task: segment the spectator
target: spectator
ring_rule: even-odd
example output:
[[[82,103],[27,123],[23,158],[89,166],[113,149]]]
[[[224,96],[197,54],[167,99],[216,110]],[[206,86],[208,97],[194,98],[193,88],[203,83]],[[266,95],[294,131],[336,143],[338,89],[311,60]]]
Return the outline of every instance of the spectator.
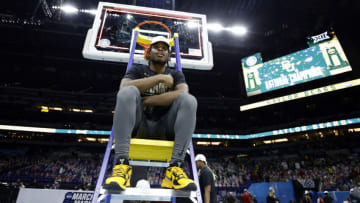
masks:
[[[198,154],[195,158],[196,162],[196,165],[199,170],[199,181],[201,192],[202,197],[204,201],[204,203],[215,203],[216,201],[216,191],[214,182],[215,180],[215,176],[211,170],[207,165],[206,157],[202,154]]]
[[[60,189],[60,185],[58,181],[55,180],[51,188],[52,189]]]
[[[333,198],[329,193],[328,191],[324,191],[324,202],[327,203],[332,203],[334,199]]]
[[[312,200],[311,195],[309,191],[305,190],[305,192],[304,203],[313,203]]]
[[[321,194],[320,194],[317,200],[317,203],[325,203]]]
[[[275,191],[273,187],[270,187],[269,190],[267,197],[267,203],[279,203],[279,201],[275,194]]]
[[[236,201],[236,199],[232,192],[229,192],[229,193],[226,199],[226,203],[235,203]]]
[[[242,203],[251,203],[251,197],[249,193],[246,188],[243,190],[243,194],[241,196]]]
[[[30,187],[33,188],[38,188],[41,186],[37,183],[37,179],[35,178],[32,183],[31,185],[30,183]]]
[[[256,200],[256,195],[254,195],[256,194],[252,195],[252,202],[254,203],[258,203],[257,198]]]

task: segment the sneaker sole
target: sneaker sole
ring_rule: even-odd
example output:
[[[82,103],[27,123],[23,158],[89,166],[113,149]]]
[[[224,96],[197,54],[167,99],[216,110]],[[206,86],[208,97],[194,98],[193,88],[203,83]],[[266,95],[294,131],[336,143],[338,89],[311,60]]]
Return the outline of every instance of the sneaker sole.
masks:
[[[126,188],[122,188],[115,182],[111,182],[108,184],[104,184],[103,188],[107,190],[120,191],[126,190],[124,189]]]
[[[172,188],[168,188],[170,189],[172,189],[184,191],[196,191],[197,189],[197,187],[195,183],[190,183],[184,187],[178,187],[180,186],[175,187],[175,186]],[[169,187],[165,187],[162,186],[163,188],[167,188]]]
[[[178,190],[189,191],[196,191],[197,189],[197,187],[195,183],[189,183],[188,185],[182,188],[177,188],[173,187]]]

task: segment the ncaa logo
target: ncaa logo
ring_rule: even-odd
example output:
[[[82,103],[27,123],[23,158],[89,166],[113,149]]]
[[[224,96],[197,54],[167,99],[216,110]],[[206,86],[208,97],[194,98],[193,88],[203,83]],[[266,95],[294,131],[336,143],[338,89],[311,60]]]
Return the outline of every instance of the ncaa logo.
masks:
[[[71,199],[73,195],[73,193],[71,192],[69,192],[65,194],[65,199]]]

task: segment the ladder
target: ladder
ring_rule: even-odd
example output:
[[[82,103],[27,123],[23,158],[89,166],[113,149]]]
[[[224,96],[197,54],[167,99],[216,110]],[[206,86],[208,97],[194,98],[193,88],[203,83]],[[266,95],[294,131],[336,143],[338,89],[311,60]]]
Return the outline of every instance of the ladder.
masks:
[[[107,191],[102,188],[105,180],[105,177],[114,139],[114,134],[112,129],[106,149],[93,197],[92,203],[100,203],[98,202],[108,203],[112,200],[129,200],[152,201],[167,201],[176,202],[176,197],[188,198],[194,202],[202,203],[199,181],[195,161],[194,151],[192,142],[191,140],[189,145],[190,157],[190,174],[197,185],[197,191],[183,191],[168,189],[151,188],[149,189],[133,188],[129,187],[122,191]],[[131,139],[129,154],[129,161],[130,165],[139,166],[168,167],[173,148],[173,141],[152,140],[144,139]],[[126,72],[132,67],[134,59],[135,48],[138,41],[145,42],[150,40],[145,36],[141,35],[138,26],[135,30],[133,42],[130,51],[130,56],[126,71]],[[174,42],[176,62],[175,70],[182,71],[180,58],[179,37],[177,33],[174,33],[173,42]],[[114,159],[113,164],[117,161]],[[140,153],[145,151],[147,153]]]

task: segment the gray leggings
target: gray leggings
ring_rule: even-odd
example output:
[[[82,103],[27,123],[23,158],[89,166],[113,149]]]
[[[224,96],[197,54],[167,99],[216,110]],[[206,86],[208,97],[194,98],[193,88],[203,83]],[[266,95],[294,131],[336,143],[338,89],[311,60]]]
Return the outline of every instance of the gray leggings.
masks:
[[[176,99],[175,99],[168,112],[158,121],[147,120],[142,110],[140,93],[137,87],[133,86],[126,86],[128,87],[121,88],[117,94],[115,113],[113,119],[113,127],[115,138],[115,151],[116,157],[128,158],[130,141],[131,137],[145,138],[150,139],[154,138],[161,139],[174,139],[174,146],[172,154],[171,163],[182,161],[184,160],[188,146],[195,128],[196,120],[197,101],[195,97],[187,93],[182,94]]]

